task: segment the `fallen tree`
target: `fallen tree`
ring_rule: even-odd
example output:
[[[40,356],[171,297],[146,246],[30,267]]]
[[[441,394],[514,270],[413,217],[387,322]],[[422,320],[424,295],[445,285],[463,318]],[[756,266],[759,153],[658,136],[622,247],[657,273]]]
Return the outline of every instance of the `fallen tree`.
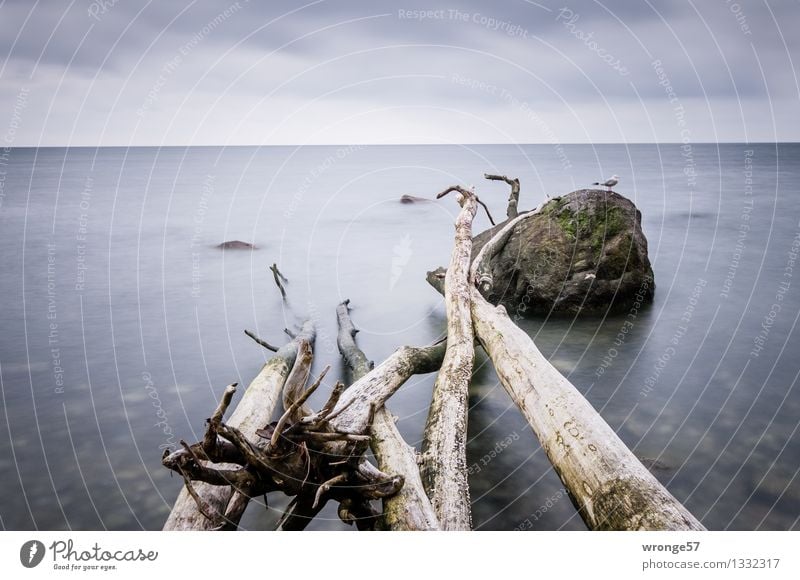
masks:
[[[572,384],[544,357],[528,335],[510,320],[503,305],[495,307],[488,303],[476,286],[470,288],[471,317],[478,340],[490,358],[503,385],[537,435],[547,455],[588,527],[597,530],[703,530],[703,525],[658,482]],[[520,222],[536,214],[532,212],[513,218],[485,244],[472,263],[470,278],[485,289],[493,284],[488,265],[493,256]],[[427,280],[438,290],[446,295],[446,279],[441,272],[430,272]]]
[[[315,333],[312,323],[307,321],[296,336],[276,352],[250,384],[229,420],[230,425],[238,429],[247,437],[254,438],[256,430],[268,423],[281,394],[286,380],[294,366],[299,350],[314,343]],[[185,486],[181,491],[164,526],[163,530],[192,530],[229,529],[237,526],[249,498],[247,489],[237,489],[232,485],[212,485],[201,481],[192,486]],[[219,468],[228,469],[235,467],[231,464],[221,464]],[[188,452],[184,449],[176,451],[179,457]],[[208,461],[201,460],[202,465],[207,465]],[[235,385],[228,396],[232,397]]]
[[[474,288],[472,294],[472,318],[479,341],[491,359],[501,382],[537,435],[542,446],[588,527],[595,530],[703,530],[703,526],[666,489],[641,463],[597,412],[579,392],[541,353],[527,334],[512,322],[503,306],[492,307]]]
[[[222,420],[236,388],[232,386],[227,388],[218,408],[209,422],[204,440],[191,446],[182,441],[183,449],[164,457],[164,465],[182,475],[189,495],[195,500],[199,512],[210,520],[216,520],[207,503],[194,489],[195,480],[214,486],[234,489],[244,497],[263,495],[273,491],[281,491],[295,498],[278,526],[281,530],[302,530],[329,499],[339,501],[339,515],[343,521],[357,524],[360,529],[371,529],[378,514],[370,507],[370,501],[395,493],[402,484],[402,478],[387,476],[367,463],[363,456],[369,441],[369,435],[362,433],[347,433],[336,430],[331,424],[336,412],[334,408],[343,390],[341,382],[335,385],[327,402],[319,412],[307,414],[303,411],[307,398],[320,386],[325,372],[295,399],[284,392],[285,400],[292,401],[279,420],[257,430],[252,438]],[[224,464],[233,464],[234,468],[225,468]]]
[[[495,283],[491,263],[520,225],[543,210],[519,213],[519,180],[486,174],[487,179],[502,180],[512,186],[506,223],[491,229],[491,235],[473,258],[471,223],[481,202],[473,191],[452,185],[437,197],[456,191],[461,209],[455,221],[454,246],[448,270],[429,274],[428,280],[446,297],[447,341],[428,347],[401,347],[376,367],[357,345],[347,300],[337,306],[338,346],[344,360],[349,388],[337,380],[321,410],[315,412],[306,401],[322,385],[329,366],[308,386],[313,358],[314,329],[308,324],[265,365],[228,421],[223,420],[236,392],[236,384],[226,388],[201,441],[164,456],[162,464],[183,476],[185,486],[164,529],[235,529],[251,497],[279,490],[293,498],[277,529],[300,530],[331,500],[337,501],[340,519],[361,529],[426,530],[471,529],[471,515],[466,460],[468,397],[476,338],[492,360],[501,382],[533,429],[583,519],[591,529],[703,529],[702,525],[654,478],[571,383],[544,358],[528,335],[513,323],[502,306],[494,307],[481,294],[491,292]],[[424,434],[420,469],[415,451],[404,442],[385,403],[414,374],[438,371]],[[273,264],[273,276],[285,303],[285,278]],[[277,421],[269,422],[279,397],[285,410]],[[365,458],[370,445],[378,462],[378,468]],[[276,348],[248,332],[252,338],[270,351]],[[383,510],[374,509],[373,500],[383,501]]]
[[[396,531],[410,531],[439,530],[439,524],[430,501],[425,493],[418,468],[416,451],[404,441],[389,410],[384,405],[375,410],[371,428],[371,446],[380,470],[388,474],[403,476],[404,484],[396,494],[383,498],[383,512],[378,524],[381,528]],[[337,342],[351,380],[359,380],[375,367],[355,342],[356,329],[349,315],[349,299],[337,306],[337,316],[339,327]],[[410,359],[411,371],[417,375],[422,369],[414,366],[421,358]]]
[[[250,498],[278,490],[295,497],[277,527],[282,530],[302,530],[330,499],[338,501],[340,519],[364,529],[373,529],[380,515],[369,502],[394,495],[404,486],[405,474],[411,475],[411,485],[388,507],[385,525],[392,529],[438,529],[438,523],[422,488],[415,457],[399,436],[390,416],[373,419],[385,401],[414,374],[436,371],[442,363],[446,345],[400,348],[382,364],[364,374],[371,365],[356,347],[352,336],[356,335],[345,306],[339,312],[342,329],[338,338],[350,371],[356,380],[346,392],[343,383],[336,383],[325,406],[315,413],[305,401],[319,387],[328,369],[306,390],[312,359],[313,328],[309,324],[267,364],[227,423],[222,420],[237,389],[229,385],[208,424],[203,441],[190,445],[182,441],[182,449],[164,456],[162,464],[183,476],[185,484],[164,529],[235,529]],[[371,439],[377,444],[379,460],[392,469],[394,475],[387,475],[363,458]],[[277,422],[267,423],[282,392],[284,412]],[[255,404],[262,397],[263,408]],[[376,423],[378,432],[370,433]]]
[[[454,191],[458,192],[458,201],[462,208],[455,222],[455,244],[444,284],[448,339],[443,362],[435,381],[423,442],[423,482],[443,530],[470,530],[472,522],[466,456],[468,394],[474,359],[474,340],[470,310],[470,284],[468,280],[472,238],[471,225],[477,211],[477,199],[474,193],[454,185],[439,194],[440,198]]]

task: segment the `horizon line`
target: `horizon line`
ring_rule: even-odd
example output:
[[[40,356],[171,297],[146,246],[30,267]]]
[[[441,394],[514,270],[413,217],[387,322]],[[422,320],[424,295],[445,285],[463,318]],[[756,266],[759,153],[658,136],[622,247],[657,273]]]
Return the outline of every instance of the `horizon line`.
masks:
[[[53,148],[63,149],[138,148],[172,148],[211,147],[215,148],[292,147],[300,148],[305,147],[350,147],[407,146],[411,147],[428,146],[544,146],[561,146],[584,145],[592,146],[609,145],[685,145],[679,141],[634,141],[630,142],[566,142],[546,143],[542,142],[508,143],[485,142],[475,143],[355,143],[301,144],[294,143],[276,144],[188,144],[112,145],[9,145],[2,147],[6,150],[19,149],[42,149]],[[773,144],[777,145],[800,144],[800,141],[700,141],[690,142],[689,145],[754,145]]]

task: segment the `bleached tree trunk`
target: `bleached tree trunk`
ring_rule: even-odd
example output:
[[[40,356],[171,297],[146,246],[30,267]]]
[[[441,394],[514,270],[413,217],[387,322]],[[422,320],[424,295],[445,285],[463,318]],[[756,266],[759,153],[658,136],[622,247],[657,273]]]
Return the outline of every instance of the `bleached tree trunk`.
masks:
[[[229,424],[236,427],[249,438],[255,439],[255,431],[270,422],[273,411],[281,395],[286,380],[295,364],[298,352],[313,343],[315,334],[312,323],[307,321],[295,338],[280,348],[274,356],[264,365],[259,373],[250,384],[229,420]],[[186,487],[182,488],[164,525],[163,530],[205,530],[218,529],[220,521],[224,522],[226,528],[236,527],[249,499],[246,495],[235,491],[232,486],[219,486],[197,481],[194,485],[195,491],[205,504],[207,509],[214,517],[210,519],[201,512]],[[217,464],[218,468],[230,468],[235,466],[227,464]]]
[[[538,349],[530,337],[509,318],[503,306],[493,307],[474,286],[471,290],[471,310],[475,334],[492,361],[502,384],[537,435],[546,453],[589,529],[608,530],[704,530],[703,526],[641,463],[605,421],[572,384],[551,365]],[[538,209],[509,221],[481,250],[471,265],[471,280],[491,286],[491,260],[520,222],[537,213]],[[427,280],[440,292],[444,291],[442,275],[429,271]]]
[[[473,288],[472,295],[472,312],[477,336],[493,363],[501,382],[538,436],[542,446],[588,527],[595,530],[704,530],[703,526],[641,463],[597,412],[567,379],[557,371],[541,353],[528,335],[513,323],[502,306],[493,307]]]
[[[413,375],[434,372],[440,368],[447,344],[443,344],[427,347],[416,347],[404,346],[398,349],[372,370],[347,388],[337,402],[330,421],[331,426],[342,432],[351,433],[361,433],[369,426],[374,410],[381,408],[389,397],[393,394]]]
[[[391,475],[403,475],[405,483],[396,495],[383,499],[382,527],[394,531],[431,531],[440,529],[436,514],[423,486],[418,464],[416,450],[405,442],[396,426],[394,418],[387,408],[383,407],[376,412],[373,420],[371,446],[381,471]]]
[[[474,193],[458,188],[450,188],[437,197],[441,197],[452,190],[460,192],[459,202],[462,208],[455,221],[455,243],[446,277],[444,289],[448,337],[445,357],[435,382],[423,442],[422,480],[442,529],[447,530],[470,530],[472,523],[466,457],[468,394],[474,359],[474,339],[470,309],[470,291],[469,272],[472,244],[472,222],[477,210],[477,202]]]
[[[404,484],[397,494],[383,499],[382,527],[393,531],[426,530],[439,530],[439,525],[431,504],[423,487],[416,458],[416,451],[404,441],[395,424],[394,418],[384,405],[374,411],[370,444],[381,471],[390,475],[401,475],[404,479]],[[360,379],[373,369],[373,365],[355,342],[356,329],[351,320],[348,307],[349,301],[345,300],[337,308],[337,316],[339,325],[338,346],[345,362],[351,382]]]

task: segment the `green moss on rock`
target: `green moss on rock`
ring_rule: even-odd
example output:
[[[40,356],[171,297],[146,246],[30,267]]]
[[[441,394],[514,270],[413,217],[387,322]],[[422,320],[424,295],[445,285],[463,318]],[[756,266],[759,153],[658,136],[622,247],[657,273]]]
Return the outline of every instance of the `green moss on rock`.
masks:
[[[652,297],[654,287],[652,270],[647,255],[647,242],[641,229],[639,212],[631,201],[617,193],[598,190],[578,190],[567,195],[550,200],[539,213],[521,222],[504,247],[495,257],[492,265],[494,284],[487,297],[495,304],[502,303],[513,317],[514,313],[589,312],[606,312],[609,308],[619,310],[629,308],[641,288],[646,287],[646,299]],[[482,246],[503,224],[476,237],[473,252],[477,253]]]

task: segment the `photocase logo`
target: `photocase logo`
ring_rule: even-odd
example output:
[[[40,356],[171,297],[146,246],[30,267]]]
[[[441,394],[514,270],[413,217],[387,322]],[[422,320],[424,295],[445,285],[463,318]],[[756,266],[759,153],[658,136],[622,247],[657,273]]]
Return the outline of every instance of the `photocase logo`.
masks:
[[[45,547],[43,543],[37,540],[29,540],[23,544],[20,550],[20,560],[22,565],[27,568],[33,568],[40,564],[45,555]]]
[[[402,274],[404,268],[408,263],[413,253],[411,247],[411,238],[409,234],[406,234],[399,243],[393,246],[393,256],[391,264],[391,274],[389,287],[390,291],[394,289]]]

